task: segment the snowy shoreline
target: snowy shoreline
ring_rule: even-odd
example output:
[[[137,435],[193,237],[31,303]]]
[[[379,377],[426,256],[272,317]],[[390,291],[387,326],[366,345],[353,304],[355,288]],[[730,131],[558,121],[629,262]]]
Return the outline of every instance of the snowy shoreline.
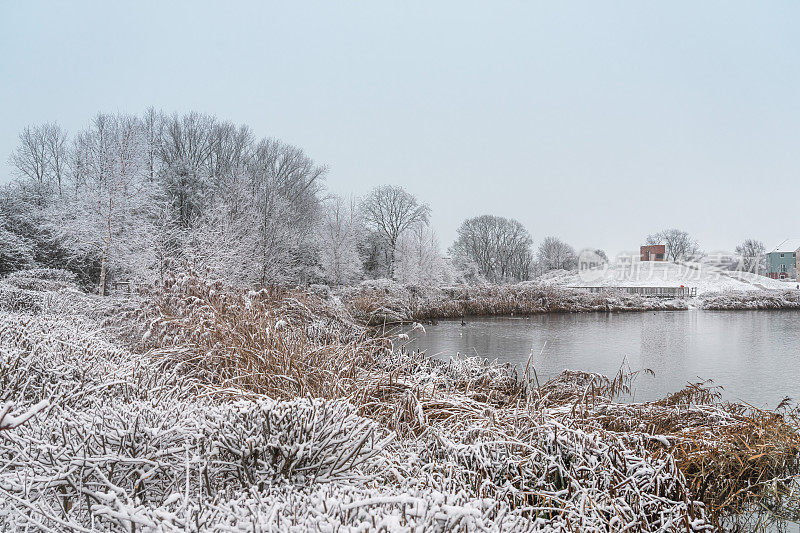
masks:
[[[503,285],[469,285],[446,287],[419,287],[403,285],[388,279],[362,282],[359,286],[337,288],[332,293],[355,319],[367,325],[375,326],[385,324],[460,318],[472,316],[518,316],[553,313],[681,311],[693,309],[718,310],[789,310],[800,309],[800,291],[765,289],[744,291],[706,292],[696,297],[677,299],[649,298],[617,291],[612,287],[598,293],[590,293],[579,288],[570,288],[559,285],[531,282]],[[327,288],[319,291],[330,298],[331,293]]]

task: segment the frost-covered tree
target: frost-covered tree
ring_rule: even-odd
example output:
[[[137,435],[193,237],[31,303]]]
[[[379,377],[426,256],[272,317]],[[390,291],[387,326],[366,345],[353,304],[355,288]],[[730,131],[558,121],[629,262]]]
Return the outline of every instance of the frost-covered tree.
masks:
[[[160,155],[164,138],[164,130],[166,118],[163,114],[151,107],[146,110],[142,118],[142,122],[145,152],[145,161],[147,177],[152,184],[162,171]]]
[[[383,241],[386,254],[386,273],[390,278],[394,276],[397,243],[401,235],[408,229],[417,224],[429,224],[430,208],[427,204],[421,204],[416,197],[401,187],[386,185],[374,188],[366,197],[362,203],[362,211],[365,222]]]
[[[13,224],[4,210],[0,210],[0,277],[11,272],[22,269],[31,267],[35,265],[34,256],[34,245],[26,236],[15,231]]]
[[[192,220],[192,225],[182,234],[185,257],[196,271],[205,273],[216,279],[223,279],[235,286],[246,287],[254,286],[262,270],[258,255],[253,252],[257,246],[257,234],[253,229],[257,222],[255,211],[247,210],[235,217],[230,216],[228,205],[219,199],[206,204],[202,214]]]
[[[574,270],[577,266],[577,255],[574,249],[569,245],[563,241],[553,236],[548,236],[543,241],[538,248],[537,259],[542,270],[545,272],[558,269],[569,270]]]
[[[15,265],[28,265],[31,251],[33,265],[69,267],[104,293],[109,276],[146,279],[163,278],[170,267],[191,262],[237,284],[252,285],[301,282],[321,276],[318,232],[321,218],[321,195],[326,168],[317,164],[300,149],[270,138],[257,142],[248,128],[196,113],[167,116],[150,108],[141,117],[99,114],[90,127],[70,137],[54,123],[27,128],[20,134],[20,144],[11,157],[18,178],[13,187],[13,208],[5,209],[3,226],[24,237],[5,249]]]
[[[667,259],[672,261],[687,260],[693,260],[699,258],[702,254],[697,242],[685,231],[673,228],[664,230],[647,236],[646,241],[646,245],[657,245],[662,244],[666,246],[666,255]]]
[[[532,259],[532,239],[526,228],[517,220],[491,215],[484,215],[465,220],[457,231],[458,236],[450,251],[457,268],[463,272],[477,268],[483,279],[494,283],[529,279]]]
[[[452,282],[454,276],[447,262],[441,253],[438,240],[434,231],[425,224],[419,223],[404,232],[398,240],[395,269],[395,278],[402,283],[423,286],[436,286]]]
[[[735,252],[739,259],[739,268],[748,272],[759,273],[763,272],[765,268],[766,256],[765,258],[766,249],[764,243],[755,239],[747,239],[736,247]]]
[[[166,197],[170,200],[175,211],[175,218],[184,229],[190,226],[193,217],[200,214],[208,190],[209,174],[208,162],[212,148],[212,131],[216,121],[213,117],[196,113],[190,113],[181,116],[177,114],[168,119],[164,125],[160,154],[162,164],[161,175],[162,186]]]
[[[363,267],[359,250],[365,234],[353,199],[347,201],[338,196],[332,196],[325,203],[319,236],[321,265],[326,278],[331,284],[336,285],[352,283],[361,277],[363,271]]]
[[[300,149],[272,138],[258,142],[248,168],[252,197],[252,207],[255,211],[256,248],[254,252],[259,258],[260,267],[257,282],[264,285],[271,281],[302,281],[314,276],[316,244],[313,232],[320,215],[320,195],[327,168],[317,164]]]
[[[367,230],[364,238],[359,248],[359,252],[364,270],[364,276],[373,279],[381,278],[386,276],[387,268],[387,263],[386,258],[389,257],[388,248],[385,240],[376,232]]]
[[[35,181],[26,178],[22,178],[0,188],[0,226],[3,230],[4,236],[0,245],[0,261],[4,266],[0,266],[0,270],[7,272],[30,267],[48,267],[63,268],[67,266],[74,267],[79,274],[79,280],[84,284],[96,273],[91,259],[86,257],[77,262],[68,243],[62,242],[53,231],[50,221],[51,210],[59,205],[55,191],[51,189],[43,204],[42,190]]]
[[[137,118],[129,115],[110,115],[100,114],[95,117],[91,127],[82,134],[80,152],[76,157],[80,160],[80,171],[76,176],[73,197],[52,210],[51,229],[62,239],[72,243],[72,249],[77,257],[93,254],[99,255],[100,269],[97,294],[105,295],[108,272],[113,268],[130,275],[142,274],[150,260],[148,256],[146,216],[148,205],[144,179],[146,168],[141,124]]]

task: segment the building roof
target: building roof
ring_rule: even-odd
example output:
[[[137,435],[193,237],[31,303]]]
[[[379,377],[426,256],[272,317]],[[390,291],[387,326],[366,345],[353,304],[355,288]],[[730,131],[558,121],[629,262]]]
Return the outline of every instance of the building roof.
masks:
[[[800,239],[786,239],[772,250],[770,253],[786,253],[797,252],[800,248]]]

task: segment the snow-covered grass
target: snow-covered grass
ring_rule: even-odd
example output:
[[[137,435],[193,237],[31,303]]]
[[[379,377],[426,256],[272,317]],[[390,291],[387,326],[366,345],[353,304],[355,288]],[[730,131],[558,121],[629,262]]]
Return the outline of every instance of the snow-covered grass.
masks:
[[[68,289],[33,291],[49,305],[21,310],[0,307],[0,412],[15,424],[0,425],[0,531],[306,531],[310,530],[543,531],[616,531],[626,526],[638,531],[712,530],[722,519],[756,501],[776,510],[792,493],[787,477],[798,473],[797,419],[793,411],[769,413],[721,403],[710,390],[699,385],[659,402],[623,406],[611,400],[629,381],[571,371],[540,387],[511,367],[473,358],[443,362],[423,355],[391,352],[385,339],[371,338],[342,311],[307,293],[238,291],[187,274],[139,300],[125,302],[93,297]]]

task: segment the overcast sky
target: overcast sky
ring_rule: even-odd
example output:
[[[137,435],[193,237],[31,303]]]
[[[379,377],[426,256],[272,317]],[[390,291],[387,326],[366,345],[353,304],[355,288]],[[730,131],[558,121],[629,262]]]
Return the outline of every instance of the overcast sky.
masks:
[[[693,233],[705,250],[731,249],[742,239],[755,236],[771,247],[787,237],[800,237],[797,209],[800,157],[800,2],[499,2],[197,2],[0,2],[0,183],[11,178],[7,160],[24,125],[56,120],[71,133],[85,126],[97,111],[139,113],[150,105],[168,112],[195,110],[251,126],[258,136],[273,136],[304,148],[314,159],[329,165],[328,190],[361,195],[377,184],[400,184],[430,204],[442,245],[448,247],[464,217],[488,213],[517,218],[527,226],[537,244],[547,235],[558,235],[576,247],[601,247],[612,253],[637,248],[647,234],[672,225]]]

